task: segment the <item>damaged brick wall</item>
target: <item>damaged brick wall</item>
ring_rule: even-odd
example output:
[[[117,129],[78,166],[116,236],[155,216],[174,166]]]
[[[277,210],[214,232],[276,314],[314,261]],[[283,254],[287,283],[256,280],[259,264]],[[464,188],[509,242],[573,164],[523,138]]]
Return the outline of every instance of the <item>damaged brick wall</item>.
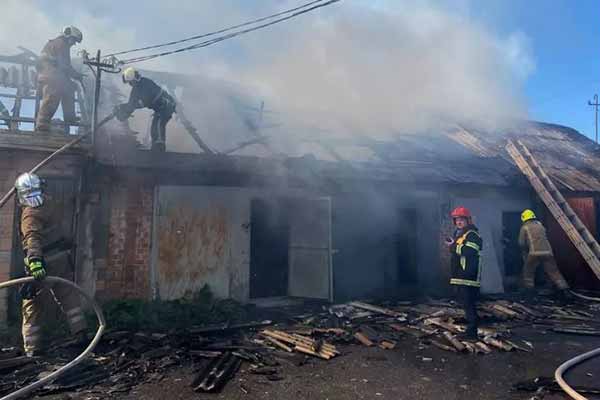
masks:
[[[149,299],[151,295],[150,288],[150,257],[153,209],[153,185],[150,181],[139,178],[130,177],[121,182],[110,184],[107,188],[110,192],[105,201],[109,202],[110,212],[106,259],[96,263],[97,274],[96,293],[99,298],[103,300],[129,298]]]

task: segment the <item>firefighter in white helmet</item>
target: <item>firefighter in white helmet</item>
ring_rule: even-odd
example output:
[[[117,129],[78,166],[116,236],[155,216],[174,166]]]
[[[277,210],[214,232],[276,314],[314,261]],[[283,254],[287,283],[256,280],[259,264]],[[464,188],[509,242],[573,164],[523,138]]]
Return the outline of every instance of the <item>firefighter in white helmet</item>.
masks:
[[[51,275],[69,279],[73,276],[73,265],[71,261],[72,240],[70,228],[64,225],[62,209],[45,193],[42,180],[36,174],[24,173],[17,178],[15,184],[20,210],[19,231],[25,258],[26,273],[39,281],[45,280],[47,270]],[[21,288],[22,304],[22,332],[25,352],[29,356],[39,355],[43,351],[46,340],[43,336],[42,324],[47,316],[46,311],[50,302],[56,301],[64,313],[71,332],[77,337],[77,342],[83,343],[86,339],[86,323],[78,294],[64,285],[42,285],[36,282],[26,284]]]
[[[128,102],[117,106],[115,110],[117,118],[122,121],[126,120],[136,109],[145,108],[151,108],[154,112],[151,127],[152,150],[159,151],[165,151],[166,143],[166,126],[176,109],[176,103],[172,96],[170,95],[152,80],[142,76],[137,70],[132,67],[128,67],[123,71],[122,78],[123,82],[132,86],[132,88]]]
[[[78,123],[75,113],[74,96],[76,89],[73,79],[81,81],[84,75],[74,69],[71,64],[70,48],[83,40],[82,32],[74,26],[69,26],[64,28],[58,37],[49,41],[43,48],[37,65],[39,89],[42,95],[42,99],[36,120],[36,130],[41,131],[49,131],[51,120],[61,104],[65,123]]]

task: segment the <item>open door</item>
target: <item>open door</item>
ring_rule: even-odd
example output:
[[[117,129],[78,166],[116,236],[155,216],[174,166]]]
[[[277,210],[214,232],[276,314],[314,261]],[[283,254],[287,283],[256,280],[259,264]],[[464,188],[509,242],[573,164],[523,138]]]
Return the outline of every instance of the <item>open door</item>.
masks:
[[[289,234],[289,259],[288,292],[289,296],[322,299],[333,301],[333,291],[331,253],[331,198],[307,199],[290,199]]]

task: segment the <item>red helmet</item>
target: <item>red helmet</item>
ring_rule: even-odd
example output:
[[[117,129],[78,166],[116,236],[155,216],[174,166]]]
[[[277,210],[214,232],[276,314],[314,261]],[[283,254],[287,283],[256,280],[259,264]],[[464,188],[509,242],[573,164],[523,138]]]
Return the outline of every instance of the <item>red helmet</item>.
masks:
[[[454,218],[452,219],[461,217],[469,219],[472,217],[470,211],[465,207],[461,206],[456,208],[451,212],[451,217]]]

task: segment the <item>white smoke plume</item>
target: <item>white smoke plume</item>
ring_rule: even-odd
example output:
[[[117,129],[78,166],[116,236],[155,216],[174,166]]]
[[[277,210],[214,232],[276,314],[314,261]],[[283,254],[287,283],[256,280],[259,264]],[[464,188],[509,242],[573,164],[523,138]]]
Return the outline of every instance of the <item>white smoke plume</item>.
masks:
[[[268,119],[281,126],[265,132],[284,142],[306,138],[368,136],[375,138],[391,138],[397,135],[431,130],[449,122],[474,122],[493,128],[527,116],[527,108],[522,95],[522,84],[535,67],[527,37],[518,31],[502,38],[469,16],[469,2],[462,1],[453,9],[444,1],[377,2],[356,0],[345,0],[332,6],[297,19],[207,48],[142,63],[138,67],[198,75],[202,78],[191,78],[195,94],[188,91],[186,107],[207,143],[222,150],[250,137],[247,121],[237,108],[240,102],[256,107],[264,100],[267,109],[278,111]],[[98,2],[62,1],[59,6],[46,0],[5,0],[0,28],[0,50],[4,53],[18,43],[37,50],[65,24],[80,25],[86,37],[83,46],[92,51],[99,47],[105,52],[179,38],[216,29],[297,5],[300,1],[272,1],[250,2],[235,0],[200,2],[188,0],[173,3],[155,0],[128,5],[112,0]],[[193,142],[178,130],[169,138],[169,148],[179,151],[196,151]],[[25,19],[32,29],[22,29]]]

